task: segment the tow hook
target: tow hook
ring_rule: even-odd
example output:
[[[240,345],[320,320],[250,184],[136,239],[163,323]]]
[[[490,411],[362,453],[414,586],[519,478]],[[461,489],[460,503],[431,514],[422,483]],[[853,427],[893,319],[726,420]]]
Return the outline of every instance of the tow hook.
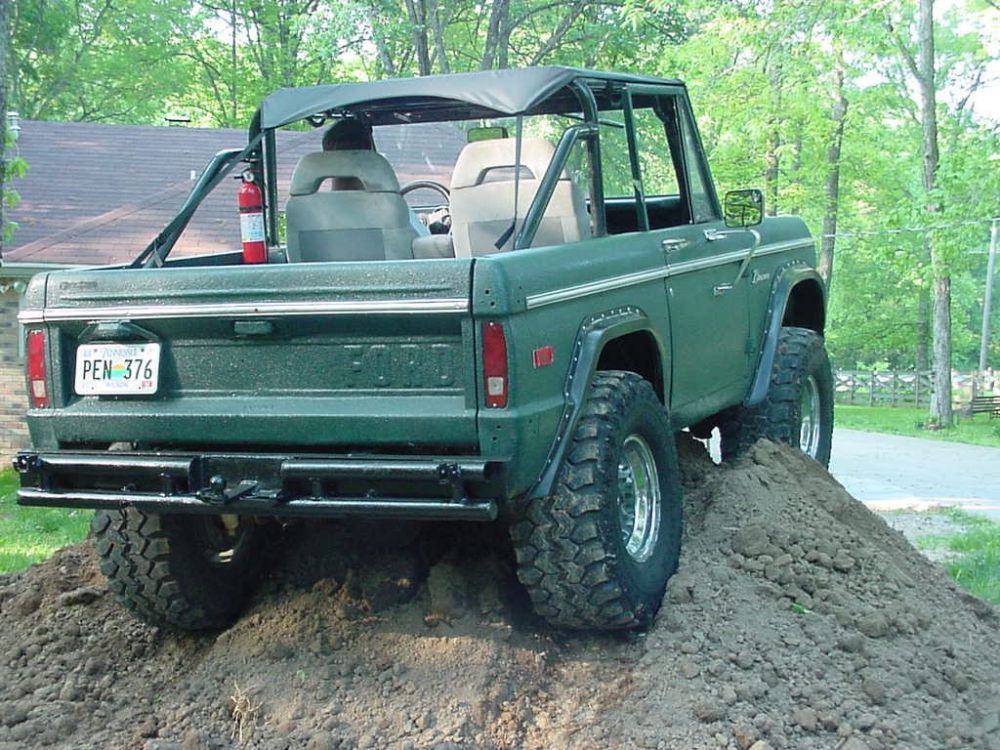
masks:
[[[462,470],[458,463],[441,463],[437,468],[438,477],[440,482],[446,485],[450,485],[452,490],[453,501],[463,504],[468,503],[462,475]]]
[[[41,468],[42,462],[39,456],[34,453],[19,453],[13,460],[13,468],[20,474],[24,474],[37,471]]]
[[[235,487],[231,489],[227,488],[227,480],[219,474],[210,478],[209,487],[198,490],[195,494],[200,500],[211,504],[224,505],[254,494],[260,484],[252,480],[243,480]]]

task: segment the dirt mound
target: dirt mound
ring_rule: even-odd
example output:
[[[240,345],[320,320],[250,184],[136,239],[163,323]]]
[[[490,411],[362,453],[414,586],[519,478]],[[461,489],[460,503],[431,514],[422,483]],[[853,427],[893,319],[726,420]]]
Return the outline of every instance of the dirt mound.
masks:
[[[761,442],[735,467],[716,468],[694,441],[682,446],[687,525],[682,560],[655,626],[647,634],[624,636],[566,634],[547,628],[532,616],[514,578],[509,555],[485,527],[428,528],[390,551],[369,543],[385,535],[372,524],[297,530],[285,535],[285,560],[238,623],[222,634],[194,636],[154,630],[134,621],[108,597],[88,546],[68,548],[44,564],[0,581],[0,750],[40,747],[164,750],[223,748],[610,748],[838,748],[845,750],[968,748],[1000,750],[1000,619],[995,609],[964,593],[814,464],[785,449]]]

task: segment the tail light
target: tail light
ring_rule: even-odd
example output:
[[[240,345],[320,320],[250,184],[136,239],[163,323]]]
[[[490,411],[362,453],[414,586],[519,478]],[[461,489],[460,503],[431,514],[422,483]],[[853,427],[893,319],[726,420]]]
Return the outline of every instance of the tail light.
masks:
[[[508,401],[509,386],[507,349],[505,333],[502,324],[486,320],[482,325],[483,371],[485,390],[485,403],[488,408],[506,408]]]
[[[40,330],[32,330],[27,333],[26,344],[26,365],[29,401],[32,408],[45,408],[50,406],[50,400],[47,385],[47,371],[45,357],[45,333]]]

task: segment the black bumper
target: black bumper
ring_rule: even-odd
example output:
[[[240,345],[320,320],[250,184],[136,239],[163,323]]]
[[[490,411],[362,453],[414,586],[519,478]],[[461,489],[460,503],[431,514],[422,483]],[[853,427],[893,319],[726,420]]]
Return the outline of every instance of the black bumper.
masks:
[[[425,520],[494,520],[498,513],[497,499],[504,495],[506,463],[474,457],[389,457],[253,454],[26,451],[15,457],[14,466],[22,480],[16,497],[20,505],[104,509],[132,507],[151,512],[254,515],[287,518],[317,517],[322,518],[362,517]]]

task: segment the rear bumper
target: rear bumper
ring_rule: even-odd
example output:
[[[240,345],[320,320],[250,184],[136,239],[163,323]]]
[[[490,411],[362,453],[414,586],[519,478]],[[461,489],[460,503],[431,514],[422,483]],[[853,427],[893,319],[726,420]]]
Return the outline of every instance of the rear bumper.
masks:
[[[321,518],[362,517],[425,520],[495,520],[499,499],[505,496],[506,462],[475,457],[393,457],[212,453],[180,453],[24,451],[15,458],[14,465],[22,481],[16,497],[20,505],[105,509],[132,507],[151,512],[254,515],[285,518],[317,517]]]
[[[467,403],[465,393],[446,395],[431,393],[381,395],[359,394],[283,396],[266,391],[256,395],[202,395],[166,396],[162,399],[89,397],[81,398],[67,394],[54,408],[28,410],[27,418],[32,445],[42,450],[56,450],[61,443],[85,441],[97,443],[127,442],[181,445],[206,445],[232,451],[259,445],[262,452],[275,445],[315,446],[316,451],[328,446],[370,446],[372,451],[392,452],[392,447],[410,443],[415,435],[432,436],[434,444],[450,450],[474,452],[478,444],[475,403]]]

